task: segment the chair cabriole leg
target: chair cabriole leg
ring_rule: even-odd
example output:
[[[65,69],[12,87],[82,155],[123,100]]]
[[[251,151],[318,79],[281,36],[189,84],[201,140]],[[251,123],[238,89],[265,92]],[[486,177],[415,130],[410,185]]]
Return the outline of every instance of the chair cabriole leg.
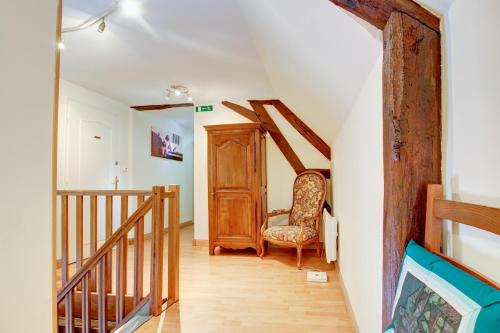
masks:
[[[297,245],[297,267],[300,271],[302,267],[301,268],[302,254],[302,245]]]
[[[322,252],[321,245],[320,241],[318,240],[316,243],[316,250],[318,257],[321,257]]]

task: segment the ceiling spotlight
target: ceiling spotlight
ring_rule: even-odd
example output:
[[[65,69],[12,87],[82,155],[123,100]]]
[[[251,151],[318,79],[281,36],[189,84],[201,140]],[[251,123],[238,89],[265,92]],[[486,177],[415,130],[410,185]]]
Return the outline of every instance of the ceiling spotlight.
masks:
[[[193,97],[189,95],[188,94],[187,99],[190,103],[191,102],[193,101]]]
[[[181,91],[176,89],[174,91],[175,96],[180,96],[181,95]]]
[[[121,2],[120,1],[119,5],[124,15],[130,17],[137,17],[140,15],[141,9],[139,4],[138,1],[132,0],[125,0]]]
[[[104,19],[104,17],[99,25],[98,24],[97,31],[102,34],[105,30],[106,28],[106,24]]]
[[[167,92],[167,93],[164,98],[165,98],[165,100],[169,101],[170,99],[170,92]]]
[[[58,42],[57,46],[59,50],[63,50],[65,49],[65,45],[63,40],[62,40]]]

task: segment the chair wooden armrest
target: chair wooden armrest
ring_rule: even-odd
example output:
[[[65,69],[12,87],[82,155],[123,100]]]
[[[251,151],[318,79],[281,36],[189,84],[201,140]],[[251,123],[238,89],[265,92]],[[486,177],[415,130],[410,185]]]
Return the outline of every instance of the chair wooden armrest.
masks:
[[[290,213],[290,209],[282,209],[278,210],[274,210],[272,211],[267,213],[264,222],[261,227],[261,233],[262,235],[267,228],[269,218],[282,215],[285,215]]]
[[[288,214],[290,213],[290,209],[282,209],[278,210],[274,210],[270,212],[267,213],[267,216],[268,218],[276,216]]]

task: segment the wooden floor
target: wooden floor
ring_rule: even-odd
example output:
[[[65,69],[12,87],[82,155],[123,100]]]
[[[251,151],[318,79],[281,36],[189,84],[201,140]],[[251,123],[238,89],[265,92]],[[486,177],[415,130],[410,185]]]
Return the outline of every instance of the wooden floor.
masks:
[[[210,258],[207,247],[192,247],[193,226],[181,229],[180,288],[180,302],[170,307],[159,317],[153,318],[136,331],[142,333],[178,332],[186,333],[261,332],[281,333],[306,332],[354,332],[347,313],[338,277],[332,266],[319,259],[312,250],[305,253],[304,266],[318,268],[328,271],[329,282],[325,284],[317,284],[305,282],[307,267],[301,271],[297,271],[294,249],[271,249],[270,254],[261,260],[251,251],[237,251],[223,250]]]

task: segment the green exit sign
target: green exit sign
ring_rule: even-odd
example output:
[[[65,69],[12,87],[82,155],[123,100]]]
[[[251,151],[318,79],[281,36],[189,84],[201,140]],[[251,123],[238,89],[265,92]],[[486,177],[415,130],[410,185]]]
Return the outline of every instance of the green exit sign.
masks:
[[[198,112],[209,112],[213,111],[213,105],[207,105],[205,106],[196,106],[195,111]]]

